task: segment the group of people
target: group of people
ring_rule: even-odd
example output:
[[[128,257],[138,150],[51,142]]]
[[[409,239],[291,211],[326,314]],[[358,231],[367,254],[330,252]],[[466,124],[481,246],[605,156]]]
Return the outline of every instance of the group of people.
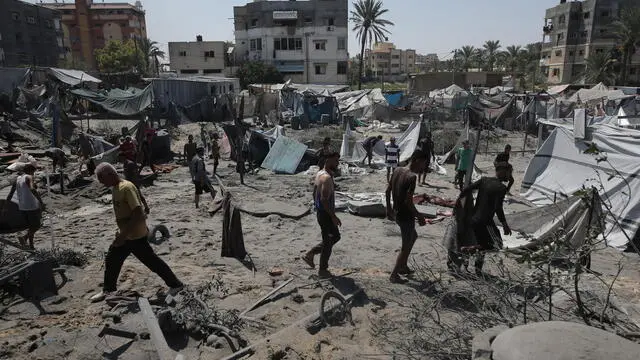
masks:
[[[496,215],[502,225],[505,235],[510,235],[511,231],[505,217],[503,207],[504,198],[513,184],[512,167],[509,163],[511,146],[507,145],[504,151],[497,156],[494,163],[495,169],[495,177],[485,177],[465,187],[464,180],[467,169],[473,165],[473,153],[469,146],[469,142],[465,141],[456,156],[456,183],[460,189],[460,194],[456,203],[460,204],[464,200],[473,201],[472,194],[475,190],[479,193],[471,212],[464,223],[476,238],[475,243],[462,243],[458,249],[449,253],[448,265],[452,271],[459,271],[470,253],[476,253],[475,269],[477,274],[481,274],[484,263],[485,252],[502,248],[501,236],[493,220]],[[385,150],[385,161],[387,165],[387,188],[385,192],[387,214],[387,218],[395,221],[400,229],[402,244],[390,277],[391,283],[404,283],[403,275],[410,275],[414,271],[408,267],[409,256],[417,239],[416,222],[421,226],[427,225],[426,219],[416,208],[413,200],[417,184],[426,177],[434,151],[434,145],[429,133],[426,138],[420,141],[420,145],[412,154],[406,167],[399,167],[400,149],[396,142],[395,138],[391,138]],[[334,177],[339,164],[340,154],[330,148],[330,139],[326,138],[319,153],[321,169],[316,176],[313,193],[314,206],[321,233],[322,241],[307,252],[301,259],[311,267],[315,269],[315,256],[320,255],[318,275],[322,278],[331,277],[328,266],[333,247],[341,240],[340,229],[342,224],[336,213]],[[370,137],[367,142],[372,149],[382,137]],[[367,156],[370,160],[372,153],[367,149]]]

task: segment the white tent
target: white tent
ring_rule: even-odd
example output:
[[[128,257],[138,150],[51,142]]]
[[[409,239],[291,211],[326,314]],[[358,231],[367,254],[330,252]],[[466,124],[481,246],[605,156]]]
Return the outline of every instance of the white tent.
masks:
[[[417,147],[419,139],[421,126],[421,122],[417,121],[413,121],[401,136],[396,141],[400,149],[400,162],[404,162],[410,159],[411,156]],[[349,127],[343,136],[343,140],[341,148],[341,159],[345,161],[361,162],[366,157],[366,153],[360,141],[351,140],[351,131]],[[380,141],[374,149],[374,155],[373,162],[378,163],[384,163],[384,142]]]
[[[597,161],[596,156],[584,153],[590,145],[584,141],[576,141],[571,129],[559,127],[554,130],[538,151],[530,163],[523,179],[523,195],[530,201],[539,206],[552,203],[554,199],[560,200],[569,197],[584,186],[589,187],[593,186],[599,189],[603,203],[609,206],[613,215],[608,217],[606,233],[609,247],[624,248],[628,243],[627,236],[633,238],[640,225],[640,145],[640,131],[625,129],[609,125],[601,125],[592,129],[591,140],[601,152],[605,153],[607,161]]]
[[[590,89],[582,89],[576,92],[569,100],[569,102],[586,102],[598,100],[618,100],[631,97],[633,96],[626,95],[622,90],[610,90],[603,84],[601,83]]]
[[[344,115],[354,116],[356,118],[365,118],[369,119],[374,118],[376,106],[380,105],[386,108],[390,105],[382,93],[381,89],[372,89],[337,93],[333,94],[338,104],[341,113]]]

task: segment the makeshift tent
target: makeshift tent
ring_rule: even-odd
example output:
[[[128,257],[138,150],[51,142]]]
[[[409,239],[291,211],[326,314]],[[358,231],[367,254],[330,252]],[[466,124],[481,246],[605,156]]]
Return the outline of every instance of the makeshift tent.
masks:
[[[285,136],[279,136],[273,145],[262,163],[262,167],[265,168],[270,169],[277,173],[291,174],[295,174],[299,164],[303,157],[308,147],[305,145]]]
[[[30,68],[8,68],[0,67],[0,94],[6,94],[11,95],[14,88],[16,88],[24,85],[30,72]]]
[[[102,81],[82,71],[78,70],[74,70],[54,68],[48,68],[47,73],[60,81],[64,83],[72,86],[76,86],[86,82],[95,83],[101,83]]]
[[[400,163],[408,161],[418,145],[421,127],[421,121],[413,121],[401,136],[397,138],[396,143],[400,149]],[[360,141],[354,141],[351,137],[351,129],[348,128],[343,137],[341,148],[341,160],[349,162],[360,162],[364,160],[366,156],[366,152],[363,147]],[[381,140],[374,149],[373,163],[384,163],[385,145]]]
[[[380,89],[371,89],[369,90],[363,90],[339,93],[333,94],[337,101],[340,112],[343,116],[348,116],[359,119],[365,118],[370,119],[377,117],[376,111],[377,107],[388,108],[389,104]]]
[[[86,89],[75,89],[71,91],[72,94],[81,98],[85,99],[102,107],[108,111],[119,115],[130,116],[138,114],[142,112],[152,104],[153,98],[153,87],[150,85],[143,90],[131,88],[127,90],[115,89],[108,92],[97,92]]]
[[[614,100],[619,100],[631,97],[627,95],[621,90],[609,90],[604,84],[600,83],[599,84],[590,89],[580,89],[567,101],[572,102],[582,102],[582,103],[591,101]]]
[[[561,127],[556,128],[543,144],[529,164],[523,180],[523,196],[536,205],[547,205],[559,198],[569,197],[584,186],[600,188],[602,201],[610,207],[611,212],[608,216],[606,232],[610,247],[624,248],[628,242],[623,229],[629,237],[634,238],[640,224],[640,155],[640,131],[620,128],[605,124],[591,129],[590,139],[608,160],[597,162],[596,156],[584,153],[589,147],[588,141],[576,141],[572,131]]]

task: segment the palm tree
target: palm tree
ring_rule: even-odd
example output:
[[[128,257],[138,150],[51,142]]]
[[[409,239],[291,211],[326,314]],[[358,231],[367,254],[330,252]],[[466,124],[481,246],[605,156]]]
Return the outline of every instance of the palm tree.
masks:
[[[393,22],[386,20],[381,17],[388,12],[388,9],[383,9],[383,4],[381,0],[358,0],[353,3],[354,9],[351,13],[351,20],[354,24],[353,31],[357,31],[356,35],[361,44],[361,48],[359,62],[359,66],[358,89],[361,90],[362,86],[362,77],[364,68],[363,64],[364,60],[364,52],[366,43],[379,42],[386,38],[386,34],[390,34],[390,31],[385,26],[394,26]]]
[[[584,74],[586,84],[587,83],[598,83],[602,82],[606,85],[611,85],[615,82],[614,70],[613,66],[615,62],[611,57],[610,53],[603,52],[601,53],[596,53],[590,54],[586,61],[586,66]]]
[[[626,84],[627,80],[629,67],[631,63],[631,59],[640,41],[640,8],[638,7],[623,9],[619,20],[615,21],[612,25],[614,30],[614,33],[620,42],[622,50],[622,63],[620,69],[620,78],[622,85]]]
[[[496,60],[496,56],[498,51],[501,47],[500,40],[490,40],[485,42],[483,46],[485,58],[486,69],[489,71],[494,71]]]
[[[526,65],[527,61],[527,51],[520,46],[512,45],[507,47],[505,52],[503,52],[504,60],[504,64],[505,70],[511,74],[512,79],[514,87],[517,86],[516,82],[516,78],[518,73],[522,74]]]
[[[160,67],[158,58],[164,59],[166,55],[164,51],[160,50],[158,46],[158,43],[147,38],[143,38],[138,41],[138,45],[141,51],[144,56],[145,66],[145,73],[149,71],[151,63],[150,62],[153,58],[155,68],[157,73],[159,74]]]
[[[478,60],[481,56],[481,50],[476,48],[473,46],[468,45],[461,48],[455,51],[455,55],[456,59],[460,64],[462,69],[468,72],[471,67],[475,66]]]

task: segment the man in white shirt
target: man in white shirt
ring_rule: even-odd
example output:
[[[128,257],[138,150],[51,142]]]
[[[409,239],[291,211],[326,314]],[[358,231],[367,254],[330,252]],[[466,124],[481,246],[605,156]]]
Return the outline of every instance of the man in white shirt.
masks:
[[[34,250],[34,234],[40,229],[42,220],[42,212],[45,208],[43,201],[37,191],[36,185],[32,175],[35,173],[35,166],[28,164],[23,168],[23,174],[19,175],[13,185],[7,197],[7,201],[12,201],[14,194],[16,194],[18,206],[20,211],[23,215],[28,225],[28,231],[25,236],[19,237],[20,244],[24,247],[28,238],[29,242],[29,247]]]

